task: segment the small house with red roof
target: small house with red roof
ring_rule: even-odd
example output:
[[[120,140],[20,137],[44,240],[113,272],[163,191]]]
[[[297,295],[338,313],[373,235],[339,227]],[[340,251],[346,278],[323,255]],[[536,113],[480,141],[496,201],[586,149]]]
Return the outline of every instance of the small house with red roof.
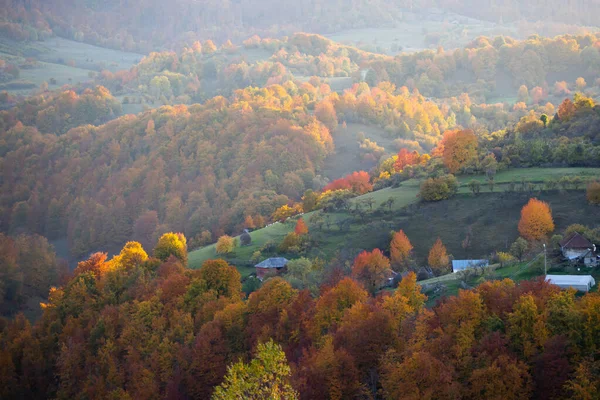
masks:
[[[575,232],[559,242],[563,256],[570,261],[578,262],[579,260],[589,267],[594,267],[599,265],[600,261],[596,250],[596,246],[581,234]]]

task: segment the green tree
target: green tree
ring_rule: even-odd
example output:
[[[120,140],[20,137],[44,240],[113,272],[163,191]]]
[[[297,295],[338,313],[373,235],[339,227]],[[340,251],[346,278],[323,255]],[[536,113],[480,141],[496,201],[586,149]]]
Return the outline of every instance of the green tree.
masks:
[[[300,395],[290,386],[289,379],[291,372],[285,354],[279,345],[270,340],[266,343],[258,345],[256,357],[249,364],[239,361],[229,367],[223,383],[216,388],[212,398],[214,400],[261,399],[276,399],[280,400],[289,399],[298,399]]]
[[[524,238],[520,237],[511,245],[510,249],[510,253],[520,261],[522,261],[522,259],[528,248],[528,243]]]
[[[474,195],[478,195],[480,193],[481,185],[479,181],[475,180],[471,180],[468,185],[470,189]]]
[[[154,256],[160,260],[165,261],[172,255],[182,261],[187,266],[187,242],[185,236],[181,233],[171,233],[166,233],[161,236],[154,250]]]

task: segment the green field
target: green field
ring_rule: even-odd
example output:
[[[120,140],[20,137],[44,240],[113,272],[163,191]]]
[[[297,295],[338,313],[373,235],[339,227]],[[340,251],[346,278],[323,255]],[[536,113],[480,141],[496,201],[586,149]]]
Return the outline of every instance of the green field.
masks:
[[[532,197],[537,197],[550,203],[558,233],[572,223],[580,223],[592,226],[600,226],[600,214],[595,207],[588,204],[583,190],[576,190],[526,193],[522,192],[505,192],[508,182],[519,181],[523,177],[530,181],[540,182],[566,175],[600,177],[600,169],[570,168],[559,168],[551,169],[533,168],[503,171],[497,174],[495,193],[490,193],[486,185],[482,186],[482,192],[477,196],[473,195],[464,184],[473,179],[485,180],[482,176],[460,177],[462,185],[458,195],[449,200],[433,203],[420,203],[417,196],[420,182],[415,180],[404,182],[399,188],[388,188],[360,196],[356,199],[375,199],[373,210],[364,220],[346,213],[336,213],[328,214],[332,222],[329,227],[323,227],[320,231],[308,221],[313,213],[304,214],[304,220],[308,223],[313,244],[305,256],[331,259],[338,251],[353,254],[362,249],[388,248],[390,231],[404,230],[414,244],[417,263],[423,263],[429,249],[439,235],[451,254],[458,258],[472,258],[487,257],[492,251],[505,251],[518,236],[517,225],[522,206]],[[235,254],[225,258],[238,267],[253,265],[250,261],[251,255],[269,241],[279,244],[286,234],[294,229],[294,218],[284,223],[278,223],[251,233],[252,242],[250,246],[237,248]],[[197,268],[206,260],[217,257],[214,244],[189,253],[190,267]],[[390,198],[395,200],[390,210],[377,208]],[[350,224],[344,229],[339,229],[336,221],[351,219]],[[471,238],[471,245],[464,249],[462,243],[468,232]],[[296,255],[283,254],[290,259]]]

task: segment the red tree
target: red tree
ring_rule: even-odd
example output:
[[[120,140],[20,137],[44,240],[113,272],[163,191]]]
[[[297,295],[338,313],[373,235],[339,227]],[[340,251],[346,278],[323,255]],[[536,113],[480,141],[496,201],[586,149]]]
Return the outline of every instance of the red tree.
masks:
[[[304,235],[308,234],[309,231],[307,226],[302,217],[297,221],[295,228],[295,233],[298,235]]]

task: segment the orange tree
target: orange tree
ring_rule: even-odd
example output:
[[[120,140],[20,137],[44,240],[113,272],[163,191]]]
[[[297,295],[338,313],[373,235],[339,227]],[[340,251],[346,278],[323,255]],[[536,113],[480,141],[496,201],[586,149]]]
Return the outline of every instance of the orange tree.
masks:
[[[390,254],[391,258],[392,266],[398,268],[407,268],[410,260],[410,254],[413,248],[412,244],[402,229],[399,231],[394,233],[390,245]]]
[[[447,252],[446,248],[443,244],[440,238],[438,238],[430,250],[428,257],[428,264],[433,270],[436,274],[440,274],[446,270],[450,261]]]
[[[539,200],[535,198],[531,198],[527,204],[521,209],[521,218],[518,227],[519,233],[525,238],[529,240],[541,240],[554,230],[555,226],[553,221],[551,209],[548,203]]]
[[[378,249],[375,249],[371,252],[363,251],[355,259],[352,269],[352,273],[355,278],[362,282],[369,291],[373,293],[378,289],[391,271],[389,259]]]
[[[478,144],[476,135],[470,130],[463,130],[461,131],[447,131],[444,135],[441,145],[443,149],[443,158],[444,164],[451,173],[455,173],[468,165],[477,157],[477,150]]]

